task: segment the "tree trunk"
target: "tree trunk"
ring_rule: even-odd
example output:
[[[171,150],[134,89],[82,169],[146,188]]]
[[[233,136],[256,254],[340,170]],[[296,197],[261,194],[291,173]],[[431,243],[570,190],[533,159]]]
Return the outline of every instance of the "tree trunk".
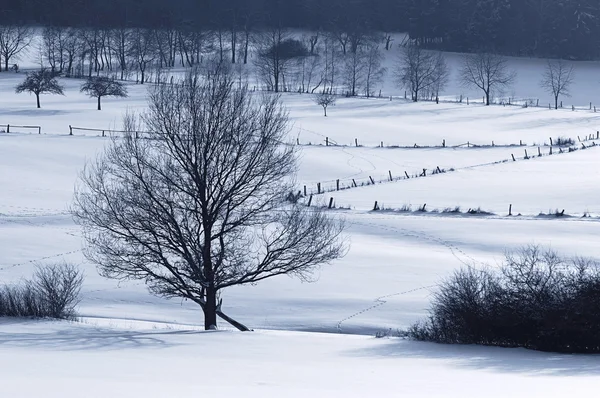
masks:
[[[559,95],[555,96],[555,110],[558,110],[558,96]]]
[[[488,91],[485,92],[486,98],[486,106],[489,106],[490,104],[490,92]]]
[[[9,58],[7,57],[5,57],[5,71],[9,71]]]
[[[40,102],[40,98],[39,94],[36,94],[37,107],[38,109],[41,108]]]
[[[204,316],[205,330],[211,330],[216,329],[217,325],[217,309],[216,290],[212,287],[208,287],[206,290],[206,302],[203,308]]]
[[[243,332],[250,331],[250,329],[244,325],[231,318],[219,310],[216,311],[217,315],[224,320],[230,324],[238,329],[238,330]]]
[[[100,112],[101,108],[101,98],[100,95],[97,99],[97,110],[99,110]]]
[[[327,107],[324,107],[324,116],[327,117]]]

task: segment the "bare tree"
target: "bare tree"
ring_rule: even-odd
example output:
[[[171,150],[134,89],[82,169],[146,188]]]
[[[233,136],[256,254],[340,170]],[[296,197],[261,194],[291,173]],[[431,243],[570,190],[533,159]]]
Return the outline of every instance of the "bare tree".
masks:
[[[9,64],[10,60],[19,57],[19,54],[29,46],[33,37],[33,29],[25,26],[5,25],[7,26],[0,26],[0,54],[3,58],[5,71],[9,71]]]
[[[325,36],[323,49],[324,55],[324,82],[327,87],[326,87],[329,92],[334,92],[335,87],[337,82],[337,78],[339,70],[341,54],[336,44],[335,38],[330,35]]]
[[[361,49],[359,49],[355,52],[347,52],[344,58],[344,81],[347,95],[352,96],[356,96],[360,90],[364,87],[365,82],[366,56],[365,52]]]
[[[203,309],[205,329],[215,329],[218,315],[242,330],[248,330],[245,326],[225,316],[221,310],[220,292],[229,287],[255,283],[279,275],[293,275],[307,280],[319,265],[330,262],[344,254],[343,223],[330,218],[320,210],[284,201],[293,188],[291,179],[296,169],[295,146],[282,145],[289,127],[287,114],[276,96],[253,97],[246,89],[235,90],[235,78],[223,71],[224,65],[220,63],[204,76],[192,71],[181,84],[157,85],[150,95],[148,113],[143,117],[150,139],[136,139],[131,133],[114,140],[103,156],[86,167],[75,195],[74,217],[84,230],[87,258],[97,265],[103,276],[120,279],[137,279],[145,281],[152,293],[166,297],[181,297],[193,301]]]
[[[378,45],[372,45],[367,48],[365,55],[365,94],[368,98],[373,95],[373,91],[377,85],[381,83],[386,72],[386,68],[382,67],[382,55]]]
[[[77,55],[81,50],[81,44],[79,40],[79,36],[76,30],[70,27],[64,35],[64,43],[63,47],[65,55],[65,62],[66,76],[69,77],[73,74],[74,64]]]
[[[118,66],[120,70],[120,78],[122,81],[125,77],[125,74],[128,68],[128,59],[130,54],[131,46],[130,40],[131,40],[130,30],[123,28],[112,30],[111,35],[111,51],[117,59]]]
[[[336,96],[326,91],[321,92],[323,93],[315,94],[314,96],[314,100],[316,104],[322,106],[324,111],[324,116],[327,117],[327,110],[328,106],[333,105],[334,105],[336,101]]]
[[[130,53],[132,56],[139,72],[140,72],[140,84],[144,84],[146,80],[146,72],[149,65],[154,61],[156,54],[156,40],[150,29],[135,29],[131,34]]]
[[[50,67],[52,72],[58,71],[61,72],[64,64],[64,51],[62,47],[64,43],[63,37],[66,31],[64,28],[46,27],[43,31],[42,36],[42,49],[43,55]]]
[[[468,86],[476,87],[482,90],[485,95],[486,105],[490,105],[490,95],[495,91],[502,91],[510,87],[514,82],[516,78],[516,72],[509,69],[506,59],[500,55],[487,53],[477,53],[475,54],[466,54],[463,58],[463,63],[459,77],[463,85]]]
[[[81,86],[80,91],[87,94],[93,98],[97,98],[97,109],[101,111],[101,98],[106,96],[121,97],[127,97],[127,89],[123,83],[107,77],[99,76],[101,77],[91,77]]]
[[[60,85],[56,77],[56,73],[45,69],[41,69],[43,70],[27,73],[24,81],[15,88],[16,93],[28,92],[32,93],[36,96],[37,104],[37,108],[41,108],[40,101],[40,95],[45,93],[52,94],[64,95],[64,87]]]
[[[416,102],[425,95],[427,95],[436,86],[441,88],[447,79],[447,68],[442,54],[421,49],[419,46],[408,46],[401,51],[399,62],[395,72],[398,84],[410,90],[411,94],[411,99]]]
[[[554,96],[555,104],[555,109],[558,109],[559,96],[563,95],[567,97],[571,96],[569,91],[574,79],[574,67],[568,65],[562,60],[553,61],[549,60],[546,66],[542,79],[540,83],[541,87]]]
[[[450,71],[445,58],[441,52],[437,54],[435,61],[436,65],[435,70],[431,78],[433,83],[429,86],[430,96],[435,99],[436,103],[439,103],[439,97],[440,93],[444,90],[450,78]]]
[[[258,39],[259,51],[255,63],[258,75],[266,85],[268,90],[279,92],[282,87],[285,87],[285,76],[290,66],[300,59],[308,55],[308,51],[301,41],[293,39],[289,33],[282,28],[274,28],[261,35]]]

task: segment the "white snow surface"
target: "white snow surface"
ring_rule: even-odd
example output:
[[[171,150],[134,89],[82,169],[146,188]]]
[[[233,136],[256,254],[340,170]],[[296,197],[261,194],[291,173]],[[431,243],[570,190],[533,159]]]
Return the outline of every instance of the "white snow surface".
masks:
[[[12,283],[29,276],[38,262],[65,260],[80,264],[86,275],[77,322],[41,322],[7,319],[0,322],[0,397],[157,397],[193,395],[267,397],[367,397],[384,395],[426,397],[498,397],[586,395],[600,386],[600,357],[557,355],[521,350],[423,344],[395,338],[374,339],[375,332],[402,329],[426,316],[432,293],[440,281],[462,266],[496,266],[505,251],[535,242],[566,254],[597,257],[600,230],[600,149],[590,140],[584,142],[588,149],[549,156],[549,139],[564,136],[578,142],[600,130],[599,114],[585,110],[564,110],[441,103],[411,103],[398,99],[340,99],[326,119],[308,95],[286,94],[282,97],[293,123],[288,141],[300,143],[297,189],[316,193],[318,183],[329,192],[314,197],[314,204],[326,204],[332,196],[338,209],[333,213],[347,220],[350,249],[347,256],[320,270],[311,284],[283,276],[255,285],[225,290],[223,310],[257,331],[245,334],[231,331],[201,332],[202,311],[189,302],[151,297],[141,282],[117,282],[104,279],[83,259],[81,234],[68,212],[78,172],[111,140],[97,132],[76,131],[69,137],[69,126],[118,130],[124,109],[144,109],[146,87],[131,85],[129,99],[103,99],[103,112],[95,111],[95,101],[78,93],[78,80],[65,80],[67,96],[42,96],[42,110],[34,109],[34,97],[12,94],[22,75],[0,73],[0,125],[42,125],[42,132],[12,127],[10,134],[0,133],[0,282]],[[409,204],[414,210],[426,203],[429,210],[459,207],[463,210],[479,208],[495,214],[473,216],[438,213],[371,211],[375,202],[393,210]],[[596,90],[585,84],[596,63],[582,64],[573,98],[584,104]],[[534,76],[542,60],[514,60],[522,77]],[[520,80],[518,95],[534,97],[541,94],[535,83]],[[412,176],[439,167],[447,172],[418,179]],[[371,176],[376,184],[331,192],[339,179],[341,188],[366,184]],[[559,209],[572,217],[538,217]],[[412,178],[386,182],[391,171],[394,180],[408,173]],[[446,140],[447,148],[432,148]],[[514,217],[506,216],[511,203]]]

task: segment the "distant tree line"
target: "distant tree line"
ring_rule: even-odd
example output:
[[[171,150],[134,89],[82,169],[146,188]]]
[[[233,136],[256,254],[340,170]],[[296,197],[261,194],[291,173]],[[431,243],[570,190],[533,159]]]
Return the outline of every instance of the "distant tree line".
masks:
[[[600,46],[600,3],[595,0],[251,0],[53,0],[18,0],[0,6],[0,20],[5,24],[32,24],[48,26],[98,28],[133,28],[172,29],[194,31],[216,30],[222,32],[241,32],[256,27],[285,27],[350,33],[371,31],[386,32],[409,32],[411,39],[418,44],[443,50],[474,52],[485,51],[516,55],[530,55],[580,59],[598,58]]]
[[[514,55],[558,57],[572,59],[590,59],[597,58],[600,50],[600,3],[596,0],[402,0],[408,5],[406,9],[409,16],[408,32],[413,40],[420,44],[445,50],[470,52],[485,51]]]

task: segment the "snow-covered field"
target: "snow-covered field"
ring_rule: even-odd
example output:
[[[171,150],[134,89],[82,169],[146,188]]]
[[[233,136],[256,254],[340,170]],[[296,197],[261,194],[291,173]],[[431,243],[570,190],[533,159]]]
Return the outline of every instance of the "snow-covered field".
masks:
[[[42,125],[42,135],[13,127],[10,134],[0,133],[0,282],[12,283],[30,275],[36,262],[63,259],[81,264],[87,275],[79,308],[80,323],[0,320],[0,397],[157,397],[193,395],[268,397],[272,396],[363,397],[387,395],[430,397],[480,397],[585,395],[600,386],[600,358],[473,347],[447,347],[388,338],[374,339],[375,332],[405,328],[425,315],[436,283],[463,265],[496,265],[505,250],[535,242],[567,254],[597,257],[600,228],[600,146],[568,153],[548,155],[550,137],[581,139],[600,130],[600,115],[594,112],[442,103],[410,103],[397,99],[340,99],[326,119],[307,95],[287,94],[282,97],[293,121],[289,142],[301,142],[297,189],[334,188],[338,178],[343,188],[355,180],[359,185],[372,177],[377,184],[317,195],[316,202],[324,203],[332,196],[337,206],[347,207],[336,212],[347,221],[351,249],[346,257],[319,271],[314,284],[284,277],[225,291],[223,309],[258,332],[246,334],[228,331],[201,333],[201,310],[191,303],[151,297],[141,283],[104,280],[82,259],[80,231],[67,212],[78,172],[110,139],[95,132],[76,131],[69,137],[69,126],[119,130],[125,108],[144,109],[146,87],[130,85],[128,99],[104,99],[102,112],[95,111],[95,101],[78,92],[79,81],[65,80],[66,96],[42,97],[42,110],[34,109],[34,97],[12,93],[21,76],[1,73],[0,78],[0,125]],[[375,200],[387,208],[427,205],[427,209],[480,208],[496,215],[474,216],[433,213],[371,212]],[[523,64],[521,76],[530,76],[541,61],[512,60]],[[522,96],[537,97],[541,90],[534,83],[518,87]],[[597,92],[580,83],[573,91],[578,100]],[[420,173],[427,168],[428,177],[386,182],[390,172],[396,178]],[[556,209],[565,209],[566,218],[535,217]],[[449,172],[432,176],[428,173],[438,167]],[[519,216],[507,217],[509,203]],[[525,149],[533,159],[523,160]]]

